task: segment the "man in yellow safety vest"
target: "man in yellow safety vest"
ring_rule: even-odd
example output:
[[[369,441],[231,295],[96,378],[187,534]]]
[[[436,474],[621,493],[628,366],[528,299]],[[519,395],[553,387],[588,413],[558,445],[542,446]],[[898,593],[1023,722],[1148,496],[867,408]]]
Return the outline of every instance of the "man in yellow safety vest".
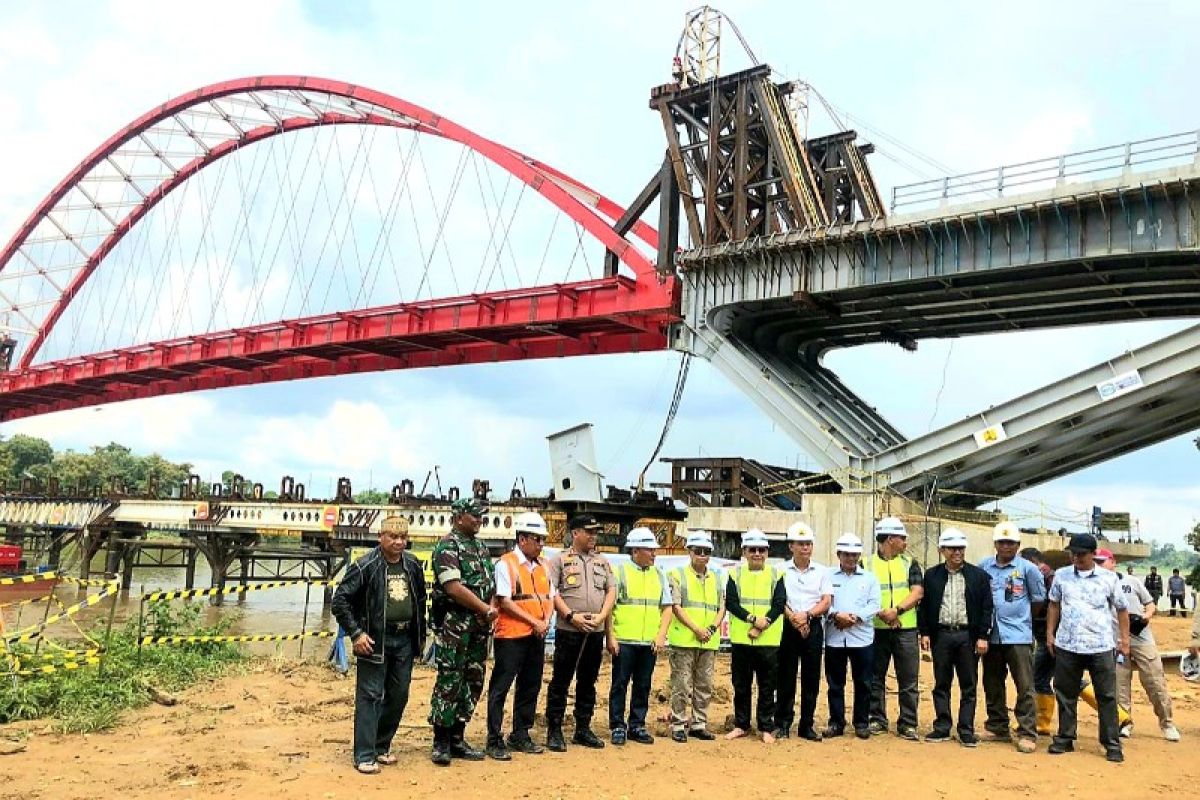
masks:
[[[781,618],[786,610],[787,596],[781,572],[767,564],[768,540],[761,530],[752,527],[742,537],[742,548],[745,561],[728,574],[726,589],[726,604],[730,614],[730,638],[732,645],[732,673],[735,727],[725,737],[730,740],[745,737],[750,727],[751,696],[754,682],[758,687],[756,721],[761,738],[767,744],[775,741],[775,703],[778,675],[778,654],[783,624]]]
[[[876,551],[866,562],[867,571],[874,575],[881,587],[881,607],[874,620],[873,669],[869,731],[873,735],[886,733],[889,726],[887,713],[885,685],[889,662],[894,662],[899,696],[899,715],[897,721],[897,735],[907,740],[918,741],[918,676],[920,655],[918,633],[917,607],[923,595],[922,583],[923,573],[918,562],[906,554],[907,532],[902,522],[893,516],[878,521],[874,528]]]
[[[654,740],[646,725],[654,669],[658,653],[665,649],[667,633],[672,617],[670,589],[660,569],[654,565],[658,543],[651,529],[639,527],[629,531],[625,546],[632,559],[614,570],[617,586],[617,597],[607,628],[607,648],[612,657],[612,673],[609,700],[609,721],[612,744],[623,745],[627,739],[642,744],[652,744]],[[625,718],[626,698],[631,681],[632,692],[629,698],[628,725]]]
[[[690,555],[689,564],[669,572],[668,579],[671,592],[673,618],[668,629],[669,659],[671,670],[671,705],[672,741],[685,744],[690,737],[710,742],[715,736],[707,730],[707,708],[711,699],[716,656],[720,642],[719,630],[725,616],[725,593],[721,578],[708,566],[714,545],[707,531],[696,530],[687,537],[686,546]]]

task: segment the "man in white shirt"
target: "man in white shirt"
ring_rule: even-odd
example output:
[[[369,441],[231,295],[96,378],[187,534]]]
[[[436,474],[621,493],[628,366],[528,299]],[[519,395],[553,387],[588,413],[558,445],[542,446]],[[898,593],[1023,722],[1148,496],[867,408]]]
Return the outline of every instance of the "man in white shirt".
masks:
[[[776,738],[788,738],[793,718],[798,675],[801,685],[800,717],[796,735],[810,741],[821,741],[822,737],[815,729],[814,715],[819,692],[825,630],[820,620],[831,606],[833,591],[830,568],[812,560],[815,539],[813,529],[803,522],[795,522],[787,531],[788,545],[793,557],[784,567],[783,578],[787,596],[785,620],[779,652],[779,683],[776,713]]]

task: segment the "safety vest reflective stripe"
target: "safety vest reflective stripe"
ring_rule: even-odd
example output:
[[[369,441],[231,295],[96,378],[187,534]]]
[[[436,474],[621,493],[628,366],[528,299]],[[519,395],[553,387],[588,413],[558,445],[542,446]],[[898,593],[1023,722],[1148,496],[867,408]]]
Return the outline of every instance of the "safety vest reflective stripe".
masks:
[[[544,566],[535,572],[530,569],[530,565],[520,563],[517,553],[509,551],[500,560],[509,572],[511,589],[513,593],[510,599],[524,611],[535,618],[543,618],[551,600],[549,578]],[[533,627],[523,620],[501,609],[495,625],[495,637],[503,639],[522,638],[533,634]]]
[[[634,643],[648,643],[654,641],[661,619],[662,575],[658,568],[652,566],[644,570],[631,563],[624,563],[618,573],[618,595],[613,610],[613,634],[619,642]]]
[[[740,604],[748,613],[757,617],[763,617],[769,612],[773,593],[777,582],[782,576],[772,567],[765,567],[760,570],[750,570],[748,565],[742,564],[736,571],[734,578],[738,591]],[[731,642],[735,644],[766,647],[777,646],[781,643],[782,626],[783,622],[781,617],[776,619],[754,639],[749,638],[750,623],[733,618],[730,619],[729,632]]]
[[[680,589],[680,606],[685,609],[690,620],[701,629],[714,625],[719,608],[720,598],[717,574],[709,568],[701,579],[690,567],[681,567],[671,572]],[[706,643],[701,643],[690,629],[685,626],[677,619],[672,619],[668,632],[668,642],[672,646],[685,648],[719,650],[720,636],[713,635]]]
[[[870,569],[881,585],[881,607],[885,609],[894,607],[904,602],[911,593],[908,581],[909,572],[912,562],[912,558],[904,554],[885,560],[875,553],[870,560]],[[901,629],[915,629],[917,625],[917,613],[915,607],[900,614],[899,619]],[[883,620],[875,618],[873,622],[875,628],[890,628]]]

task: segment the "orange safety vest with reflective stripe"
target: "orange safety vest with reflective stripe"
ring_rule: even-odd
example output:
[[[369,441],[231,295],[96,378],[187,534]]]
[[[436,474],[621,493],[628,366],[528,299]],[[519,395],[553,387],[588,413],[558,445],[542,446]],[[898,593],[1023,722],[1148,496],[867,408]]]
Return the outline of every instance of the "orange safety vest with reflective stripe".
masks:
[[[551,593],[548,573],[544,566],[535,572],[531,570],[528,563],[521,563],[516,552],[510,551],[500,559],[500,563],[508,570],[512,593],[510,600],[528,614],[539,619],[544,619],[551,604]],[[531,625],[500,607],[495,626],[494,637],[502,639],[510,639],[521,638],[533,635],[533,629]]]

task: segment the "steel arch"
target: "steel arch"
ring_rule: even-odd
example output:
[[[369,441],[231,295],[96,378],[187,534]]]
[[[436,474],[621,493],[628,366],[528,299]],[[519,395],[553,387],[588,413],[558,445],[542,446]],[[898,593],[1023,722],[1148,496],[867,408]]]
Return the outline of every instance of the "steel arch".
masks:
[[[652,263],[598,215],[614,220],[624,212],[617,204],[561,172],[472,131],[432,111],[389,94],[343,82],[304,76],[257,76],[218,83],[181,95],[147,112],[111,136],[78,165],[42,201],[0,253],[0,273],[6,270],[37,228],[47,219],[86,257],[65,287],[60,287],[48,276],[50,271],[23,252],[24,258],[59,293],[21,357],[19,367],[29,367],[52,329],[89,278],[126,233],[165,196],[203,168],[246,145],[294,130],[330,124],[372,124],[406,128],[447,139],[471,148],[538,192],[605,246],[635,273],[638,284],[660,283]],[[139,140],[154,151],[145,134],[161,124],[175,125],[197,143],[200,154],[176,168],[160,152],[153,153],[172,173],[149,192],[141,192],[143,199],[118,222],[82,188],[92,171],[106,163],[121,172],[112,159],[125,146]],[[113,225],[103,240],[89,253],[51,216],[73,189],[80,193]],[[176,115],[207,105],[229,125],[230,135],[210,146]],[[259,108],[270,122],[248,128],[217,103],[243,102],[245,109]],[[651,247],[657,246],[657,231],[641,222],[632,232]],[[21,304],[5,299],[8,311],[23,313]],[[314,107],[314,98],[325,100],[326,109]],[[273,102],[276,92],[287,102]],[[124,181],[134,186],[128,174]]]

